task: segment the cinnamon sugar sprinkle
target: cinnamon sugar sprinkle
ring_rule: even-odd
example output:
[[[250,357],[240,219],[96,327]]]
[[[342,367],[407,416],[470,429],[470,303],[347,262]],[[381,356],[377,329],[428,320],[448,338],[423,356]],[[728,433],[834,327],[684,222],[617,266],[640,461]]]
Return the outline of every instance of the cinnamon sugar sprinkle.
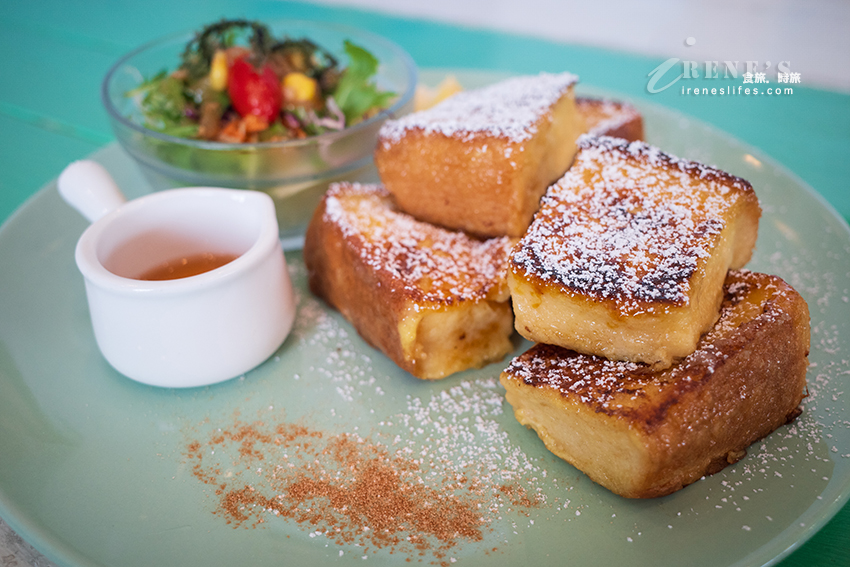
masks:
[[[429,558],[433,564],[449,564],[448,552],[460,542],[481,542],[492,518],[488,512],[506,506],[517,511],[542,506],[542,500],[517,482],[489,483],[470,471],[437,467],[380,443],[349,433],[333,434],[291,423],[243,422],[236,418],[227,427],[214,429],[204,438],[191,440],[184,449],[194,477],[210,487],[216,503],[213,513],[235,528],[256,528],[271,521],[291,521],[311,530],[310,537],[321,536],[337,545],[359,547],[364,554],[382,549],[407,556],[408,561]]]

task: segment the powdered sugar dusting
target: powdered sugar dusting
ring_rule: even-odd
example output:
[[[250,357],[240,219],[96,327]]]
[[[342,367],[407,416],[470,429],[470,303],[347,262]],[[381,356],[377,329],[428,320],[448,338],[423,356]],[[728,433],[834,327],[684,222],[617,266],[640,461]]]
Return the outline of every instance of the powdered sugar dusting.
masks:
[[[274,407],[286,407],[286,418],[322,426],[330,436],[344,430],[385,448],[391,455],[418,462],[421,484],[435,488],[445,481],[469,487],[481,500],[480,512],[487,525],[482,542],[460,541],[444,560],[456,557],[459,563],[489,554],[514,559],[526,552],[529,539],[559,533],[563,540],[551,549],[569,549],[586,562],[614,557],[623,546],[650,546],[658,564],[673,565],[682,558],[657,542],[679,537],[717,553],[716,539],[694,537],[693,531],[717,533],[741,546],[750,538],[774,534],[794,522],[829,483],[834,461],[850,458],[842,440],[850,428],[845,409],[832,415],[836,396],[841,403],[850,361],[836,359],[835,366],[823,364],[822,352],[840,350],[839,330],[816,324],[813,330],[813,352],[822,363],[810,371],[806,412],[795,422],[750,447],[744,460],[665,499],[642,503],[622,499],[593,484],[579,471],[547,452],[533,433],[518,425],[495,377],[504,366],[499,364],[432,384],[406,378],[376,350],[365,347],[350,325],[305,290],[306,271],[299,257],[287,258],[298,293],[298,316],[291,346],[283,351],[272,381],[284,384],[297,373]],[[784,274],[809,297],[815,314],[829,307],[823,296],[839,303],[850,294],[811,269],[808,258],[777,254],[765,268]],[[402,553],[394,555],[370,545],[338,544],[317,527],[282,525],[289,521],[266,512],[268,528],[289,530],[301,543],[336,556],[404,561]],[[260,492],[272,488],[263,475],[283,455],[270,450],[262,473],[246,471],[241,475]],[[320,398],[323,403],[301,412],[295,400]],[[413,555],[413,563],[434,564],[434,557]],[[607,544],[596,546],[600,525]],[[261,393],[263,407],[270,405],[264,389]],[[259,418],[273,424],[272,415],[264,413]],[[253,416],[242,402],[242,416]],[[584,538],[595,544],[588,550]]]
[[[485,88],[458,93],[430,109],[412,114],[397,120],[387,121],[380,130],[379,138],[381,143],[388,147],[398,142],[409,130],[416,129],[428,134],[438,134],[450,137],[457,137],[465,141],[474,139],[481,135],[507,139],[516,144],[531,139],[536,131],[538,121],[548,113],[552,107],[579,79],[571,73],[550,74],[542,73],[535,76],[515,77]]]
[[[351,240],[362,261],[378,274],[384,274],[409,297],[415,301],[449,304],[464,300],[471,300],[503,294],[507,256],[514,241],[507,237],[477,240],[461,232],[449,231],[417,220],[395,209],[389,194],[383,187],[376,185],[340,184],[332,186],[325,198],[324,220],[339,227],[346,239]]]
[[[409,433],[406,437],[394,435],[392,444],[399,455],[415,459],[424,470],[453,470],[456,474],[471,475],[471,489],[487,495],[486,507],[490,513],[498,513],[506,503],[502,500],[506,486],[511,486],[515,496],[529,503],[543,504],[547,500],[540,483],[547,473],[519,447],[513,444],[498,420],[503,414],[503,391],[494,377],[473,382],[464,380],[427,399],[408,395],[406,409],[379,424],[391,431],[400,429]]]
[[[806,297],[812,310],[812,361],[803,416],[751,446],[745,459],[662,500],[639,502],[621,499],[594,485],[577,470],[548,453],[533,433],[516,424],[509,407],[497,405],[503,392],[492,377],[502,368],[498,365],[433,384],[415,383],[385,361],[381,353],[364,345],[350,325],[305,291],[305,269],[297,255],[287,258],[299,291],[299,311],[293,341],[276,355],[277,366],[270,376],[260,373],[239,381],[238,391],[268,382],[285,387],[257,390],[266,406],[269,393],[280,396],[276,406],[287,407],[287,418],[301,417],[332,432],[352,430],[366,439],[379,440],[396,455],[416,455],[423,467],[422,483],[431,484],[442,476],[454,479],[461,464],[470,463],[474,472],[488,471],[481,487],[503,495],[483,503],[493,528],[482,543],[466,541],[452,549],[444,564],[474,562],[491,555],[505,554],[508,563],[570,555],[577,563],[614,562],[631,551],[660,565],[680,565],[682,544],[699,565],[728,565],[740,560],[740,549],[763,551],[765,541],[791,544],[800,537],[800,525],[810,533],[823,518],[824,503],[833,505],[846,482],[850,428],[847,410],[850,357],[844,354],[850,286],[846,269],[849,250],[844,232],[830,234],[829,223],[812,225],[798,220],[799,203],[780,193],[763,229],[753,268],[781,275]],[[404,558],[353,545],[337,546],[316,528],[302,533],[298,544],[310,546],[315,553],[352,560],[373,559],[400,562]],[[497,484],[503,478],[520,478],[516,485],[543,503],[532,509],[512,506]],[[771,183],[745,169],[762,196],[771,194]],[[728,158],[719,158],[708,148],[705,161],[718,161],[734,169]],[[299,399],[322,400],[302,412]],[[778,218],[791,229],[779,233],[771,223]],[[795,230],[806,231],[802,246],[793,239]],[[824,268],[823,252],[822,246],[836,269]],[[697,128],[692,147],[700,147],[702,131]],[[428,563],[432,558],[412,555],[412,562]],[[680,154],[698,158],[679,145]],[[775,558],[759,554],[764,562]],[[479,459],[487,465],[474,468]],[[717,546],[718,535],[725,545]]]
[[[747,182],[706,166],[678,159],[644,143],[605,137],[595,138],[586,136],[579,139],[580,150],[575,163],[565,176],[549,189],[532,224],[511,258],[512,269],[547,282],[565,286],[569,292],[586,294],[617,301],[625,312],[641,308],[638,302],[657,301],[685,305],[689,300],[690,280],[703,259],[709,257],[717,246],[729,212],[744,195],[754,198],[752,188]]]

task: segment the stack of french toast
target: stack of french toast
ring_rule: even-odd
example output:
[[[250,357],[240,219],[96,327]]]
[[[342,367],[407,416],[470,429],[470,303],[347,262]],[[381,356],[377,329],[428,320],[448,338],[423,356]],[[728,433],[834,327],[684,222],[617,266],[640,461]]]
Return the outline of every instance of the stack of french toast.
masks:
[[[576,97],[574,74],[544,74],[513,78],[482,89],[457,93],[436,106],[384,123],[374,157],[382,184],[332,184],[308,226],[304,250],[311,290],[348,319],[363,338],[417,378],[435,379],[500,360],[513,350],[513,331],[536,343],[501,372],[501,380],[518,421],[536,431],[548,449],[618,495],[641,498],[669,494],[740,459],[749,445],[797,416],[805,390],[810,325],[807,305],[798,293],[779,278],[744,270],[755,246],[761,209],[750,183],[712,167],[677,158],[642,142],[642,116],[627,103]]]

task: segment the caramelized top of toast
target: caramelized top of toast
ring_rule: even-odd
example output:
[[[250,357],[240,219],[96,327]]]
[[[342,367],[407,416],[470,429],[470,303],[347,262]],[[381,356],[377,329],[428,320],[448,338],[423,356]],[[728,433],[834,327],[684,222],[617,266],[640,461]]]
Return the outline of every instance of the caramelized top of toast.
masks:
[[[686,305],[689,300],[689,283],[701,260],[711,255],[733,210],[740,199],[750,199],[758,207],[754,191],[747,181],[708,166],[674,157],[642,142],[629,142],[618,138],[581,136],[578,141],[579,151],[573,165],[561,179],[549,188],[530,227],[513,252],[510,269],[530,280],[560,287],[565,294],[588,296],[591,300],[613,302],[623,314],[642,312],[652,305]]]
[[[709,380],[730,356],[747,348],[756,334],[782,320],[793,320],[794,310],[804,310],[803,318],[808,322],[808,310],[804,301],[794,289],[778,277],[742,270],[729,272],[725,283],[720,318],[712,330],[701,338],[694,353],[665,370],[653,371],[649,365],[622,361],[613,361],[600,357],[580,354],[557,346],[538,344],[512,361],[505,372],[511,379],[519,379],[529,386],[550,388],[566,399],[571,399],[595,412],[625,418],[649,431],[664,419],[668,408],[688,392],[699,388],[702,383]],[[757,357],[766,356],[770,353],[751,353]]]
[[[441,134],[448,137],[458,137],[466,142],[481,135],[506,139],[516,144],[532,138],[537,130],[537,122],[549,112],[551,108],[579,79],[571,73],[554,74],[542,73],[535,76],[522,76],[509,79],[481,89],[460,92],[429,109],[410,114],[397,120],[388,120],[382,127],[379,134],[380,143],[387,147],[396,143],[410,130],[419,130],[426,134]]]
[[[464,300],[497,299],[508,294],[505,279],[508,253],[516,240],[506,237],[478,240],[461,232],[451,231],[423,222],[397,210],[390,194],[382,186],[352,183],[332,184],[325,197],[324,220],[338,226],[350,246],[357,251],[360,258],[377,275],[377,279],[392,289],[398,290],[417,304],[426,303],[448,305]]]
[[[576,107],[585,119],[587,135],[598,136],[615,130],[630,122],[641,118],[640,114],[635,107],[627,103],[605,99],[599,99],[583,97],[576,97]]]

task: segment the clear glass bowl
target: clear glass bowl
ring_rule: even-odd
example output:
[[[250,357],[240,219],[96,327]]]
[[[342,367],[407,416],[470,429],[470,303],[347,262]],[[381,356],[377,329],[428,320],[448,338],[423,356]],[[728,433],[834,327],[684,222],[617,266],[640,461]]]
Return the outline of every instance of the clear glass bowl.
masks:
[[[343,42],[347,39],[367,49],[379,60],[380,66],[375,80],[380,88],[397,93],[397,97],[390,107],[371,118],[344,130],[293,141],[234,144],[178,138],[145,128],[143,117],[136,101],[126,95],[144,80],[163,70],[172,71],[178,67],[181,53],[195,32],[180,33],[146,44],[123,57],[109,70],[102,85],[101,95],[117,140],[138,163],[154,190],[180,186],[207,186],[262,190],[270,194],[276,202],[282,237],[299,236],[329,183],[336,180],[376,181],[372,159],[380,126],[388,118],[400,116],[412,110],[418,72],[411,57],[397,45],[384,38],[356,28],[326,23],[288,20],[267,23],[275,37],[308,38],[337,56],[343,67],[348,60],[343,51]]]

